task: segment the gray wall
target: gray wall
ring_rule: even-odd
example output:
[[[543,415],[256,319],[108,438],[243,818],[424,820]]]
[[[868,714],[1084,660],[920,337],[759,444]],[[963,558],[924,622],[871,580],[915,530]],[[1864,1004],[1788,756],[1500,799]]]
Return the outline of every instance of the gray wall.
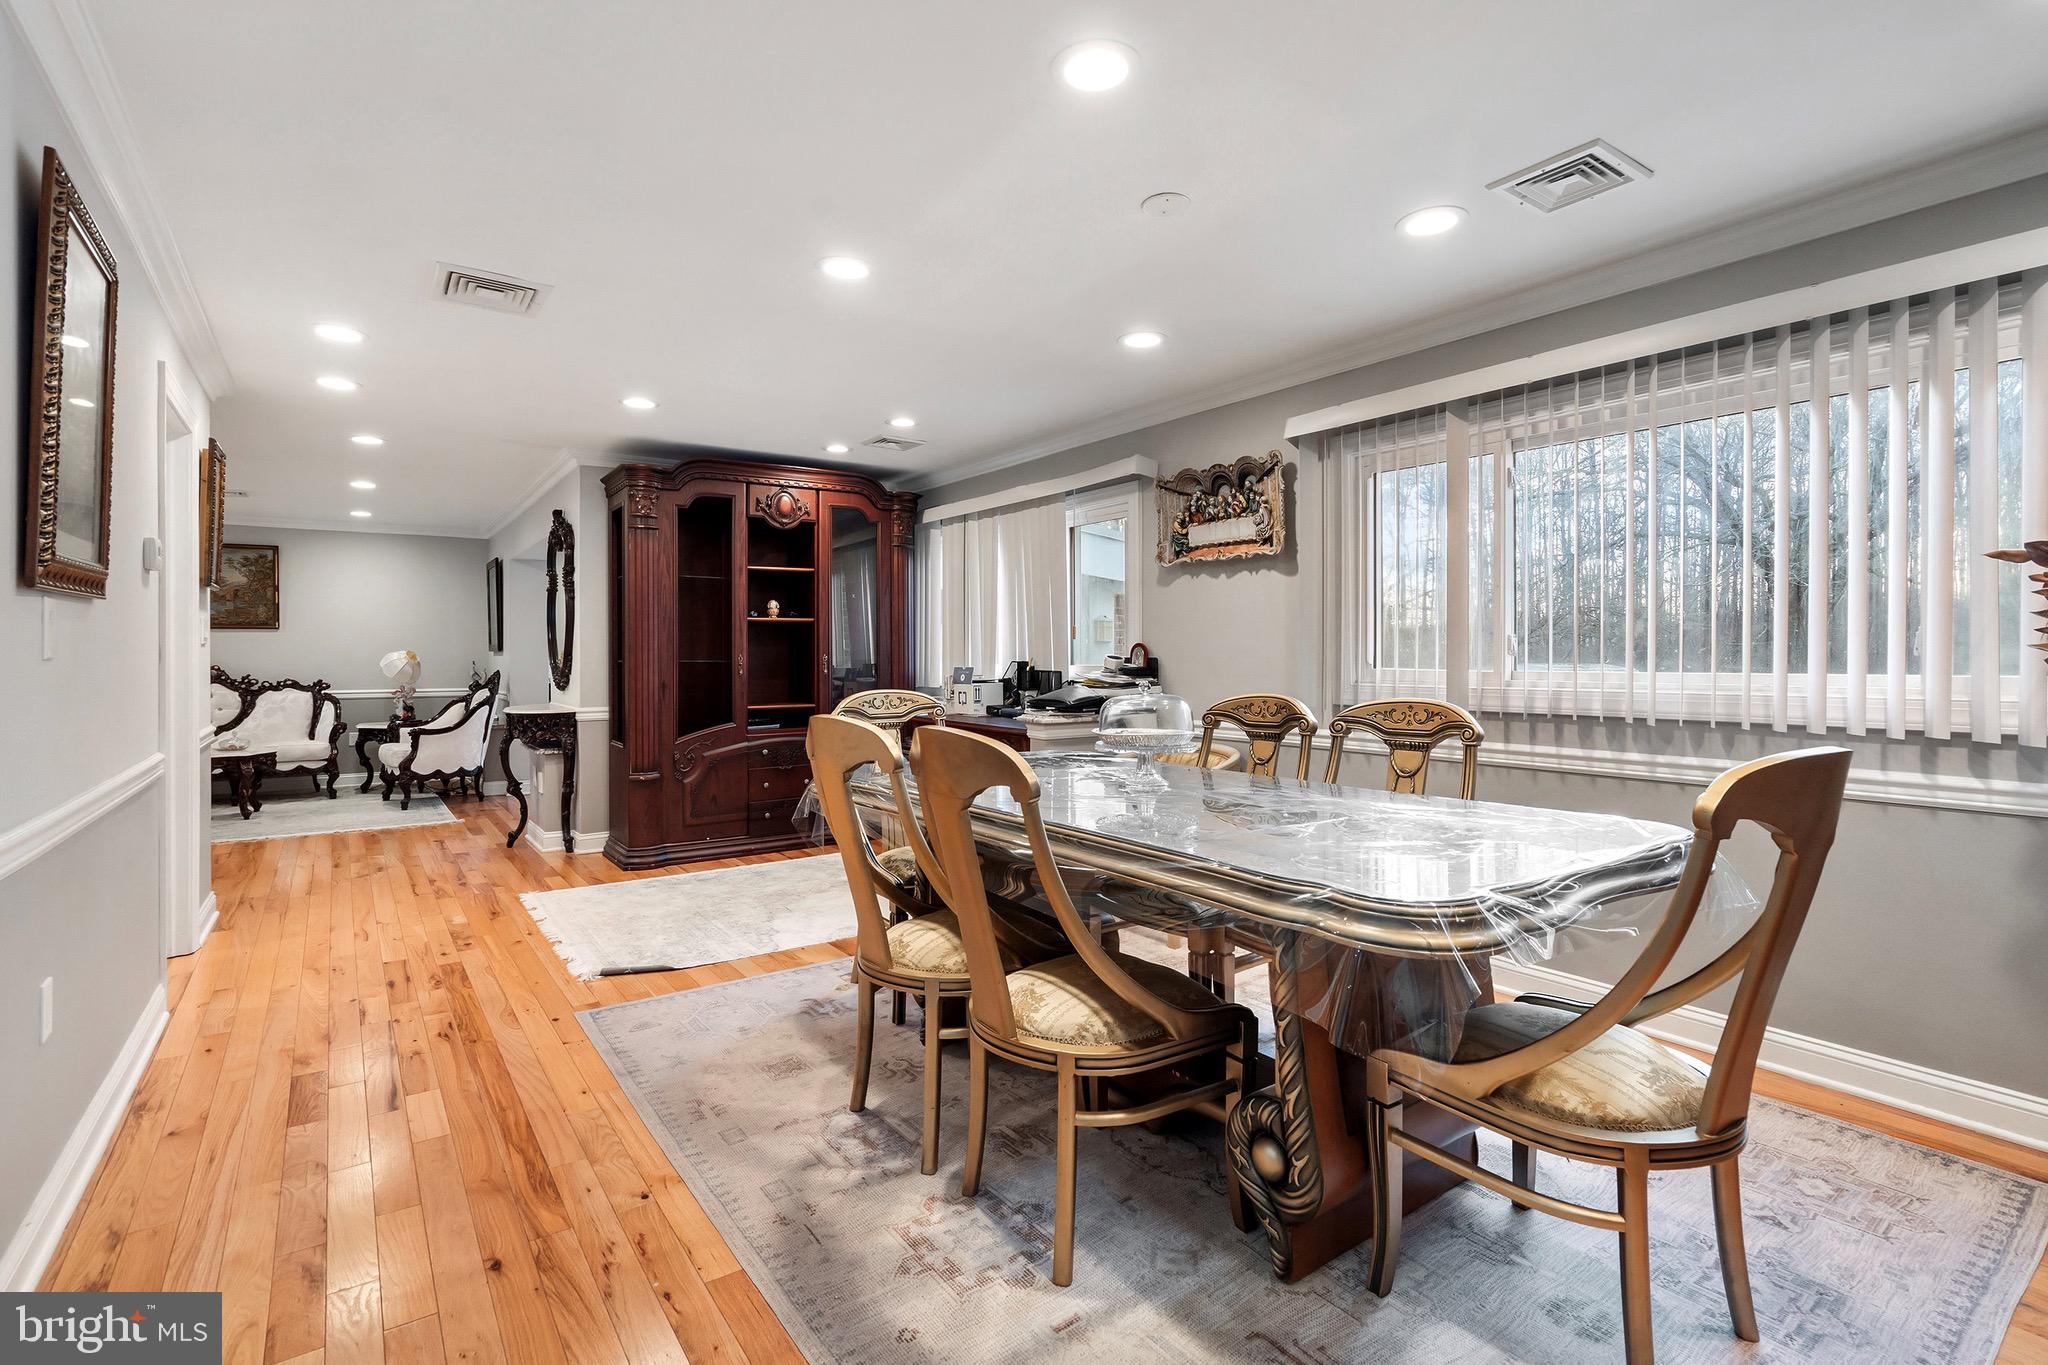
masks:
[[[495,667],[486,646],[485,577],[488,543],[480,539],[238,526],[230,524],[225,535],[230,543],[274,544],[279,547],[281,625],[276,631],[214,629],[211,660],[231,674],[263,678],[322,679],[341,695],[343,717],[352,727],[343,749],[344,771],[356,770],[353,726],[390,715],[389,686],[377,665],[386,652],[399,648],[413,648],[422,659],[418,713],[430,716],[467,685],[472,662],[487,676]],[[513,701],[539,701],[541,696],[512,691]]]
[[[0,484],[0,521],[11,562],[0,598],[0,721],[7,755],[6,781],[0,784],[0,848],[39,848],[39,854],[0,878],[0,1091],[8,1106],[0,1128],[0,1257],[4,1257],[38,1191],[163,980],[159,910],[165,782],[160,775],[96,818],[59,830],[52,842],[30,837],[24,827],[162,753],[166,743],[196,746],[197,715],[159,719],[160,609],[196,613],[199,597],[188,507],[196,507],[196,471],[173,470],[167,524],[159,528],[156,428],[160,364],[194,405],[204,441],[207,395],[183,356],[104,186],[76,142],[12,23],[0,18],[0,136],[10,201],[0,220],[0,375],[0,420],[10,469]],[[18,462],[26,431],[27,345],[42,149],[55,145],[106,236],[120,272],[110,577],[105,600],[60,598],[19,588],[12,565],[23,526]],[[169,570],[152,576],[141,569],[141,539],[160,533],[173,553]],[[38,985],[55,979],[56,1029],[47,1044],[38,1040]],[[56,657],[44,660],[40,646],[46,609],[52,622]]]
[[[1437,378],[2048,225],[2048,176],[2022,182],[1777,252],[926,490],[928,506],[1044,481],[1080,484],[1088,472],[1136,454],[1154,458],[1163,474],[1277,448],[1289,452],[1291,551],[1277,560],[1163,569],[1147,560],[1142,603],[1144,636],[1162,659],[1164,681],[1199,705],[1243,690],[1283,691],[1322,707],[1327,613],[1317,489],[1281,435],[1288,417]],[[2048,995],[2041,992],[2039,964],[2047,958],[2048,823],[2039,819],[1851,802],[1805,942],[1791,969],[1775,1023],[1800,1033],[2036,1094],[2048,1093]],[[1491,741],[1619,752],[1653,763],[1664,755],[1698,755],[1734,762],[1810,740],[1724,727],[1533,722],[1487,717]],[[1481,796],[1520,804],[1605,810],[1683,822],[1693,793],[1680,785],[1604,777],[1558,776],[1491,766],[1482,771]],[[1858,769],[1939,772],[2048,783],[2048,761],[2013,744],[1858,741]],[[1613,968],[1611,949],[1555,965],[1595,976]],[[1768,863],[1757,849],[1745,849],[1738,861],[1754,884],[1763,886]]]

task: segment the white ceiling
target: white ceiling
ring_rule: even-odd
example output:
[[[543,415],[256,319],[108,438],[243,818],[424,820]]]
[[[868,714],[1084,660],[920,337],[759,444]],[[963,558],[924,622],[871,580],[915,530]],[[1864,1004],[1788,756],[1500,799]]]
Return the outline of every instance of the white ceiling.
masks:
[[[1536,285],[1597,288],[1609,263],[1682,241],[1694,245],[1657,258],[1665,275],[1728,257],[1723,228],[2048,122],[2048,2],[1972,0],[1929,11],[1922,0],[1723,0],[1723,4],[1335,3],[881,0],[865,4],[366,0],[318,8],[265,0],[132,0],[91,13],[152,183],[234,379],[213,420],[245,499],[230,516],[350,525],[348,507],[370,507],[377,528],[485,529],[566,449],[596,456],[685,442],[819,461],[826,441],[861,442],[909,412],[927,448],[866,465],[917,482],[1203,406],[1264,380],[1332,371],[1375,343]],[[1597,136],[1651,166],[1655,179],[1546,218],[1483,189],[1487,182]],[[431,294],[437,259],[553,284],[539,314],[521,319],[445,304]],[[1053,78],[1052,57],[1070,42],[1100,36],[1137,49],[1135,75],[1116,92],[1081,96]],[[1442,201],[1471,210],[1461,231],[1428,242],[1395,234],[1402,213]],[[864,284],[826,280],[814,262],[843,251],[873,263]],[[1184,217],[1144,216],[1138,201],[1160,189],[1193,196]],[[368,342],[336,349],[310,333],[324,319],[359,326]],[[1126,352],[1116,337],[1139,326],[1166,333],[1161,350]],[[337,397],[313,386],[322,372],[357,377],[362,391]],[[2037,168],[1978,160],[1972,173],[1989,182]],[[628,391],[658,398],[651,414],[619,407]],[[348,444],[358,430],[388,438],[375,452]]]

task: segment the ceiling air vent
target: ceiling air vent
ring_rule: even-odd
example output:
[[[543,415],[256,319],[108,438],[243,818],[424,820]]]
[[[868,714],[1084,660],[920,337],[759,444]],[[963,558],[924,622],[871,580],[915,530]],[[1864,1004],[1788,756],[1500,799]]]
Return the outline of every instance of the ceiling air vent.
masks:
[[[529,314],[536,311],[552,291],[552,286],[540,284],[497,273],[437,261],[437,293],[446,301],[512,314]]]
[[[1491,183],[1487,189],[1500,191],[1547,214],[1652,175],[1651,170],[1603,140],[1595,139]]]
[[[861,443],[863,447],[879,449],[900,453],[906,453],[917,449],[927,443],[923,441],[890,435],[878,435]]]

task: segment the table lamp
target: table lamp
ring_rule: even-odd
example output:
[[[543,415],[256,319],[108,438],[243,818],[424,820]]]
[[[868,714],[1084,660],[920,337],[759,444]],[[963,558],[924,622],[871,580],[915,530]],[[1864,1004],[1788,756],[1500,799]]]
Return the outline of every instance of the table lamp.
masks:
[[[389,652],[380,661],[380,671],[394,683],[392,693],[397,710],[392,715],[392,721],[410,721],[417,718],[412,702],[421,669],[420,659],[416,652],[408,649]]]

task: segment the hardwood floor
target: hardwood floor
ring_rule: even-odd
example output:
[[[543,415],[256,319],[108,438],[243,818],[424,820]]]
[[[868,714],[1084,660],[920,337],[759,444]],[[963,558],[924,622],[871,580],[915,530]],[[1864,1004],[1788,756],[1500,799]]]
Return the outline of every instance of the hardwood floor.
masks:
[[[633,878],[603,859],[504,849],[510,813],[497,801],[455,803],[461,824],[217,846],[213,858],[221,922],[199,953],[170,963],[171,1021],[42,1283],[45,1289],[223,1290],[226,1362],[308,1365],[445,1365],[502,1362],[787,1362],[801,1359],[757,1290],[645,1128],[573,1017],[577,1010],[845,956],[851,940],[685,971],[580,982],[571,977],[517,900],[519,892]],[[1766,1073],[1763,1093],[2048,1181],[2048,1155]],[[2048,1362],[2048,1264],[2038,1270],[2004,1343],[2001,1362]]]

